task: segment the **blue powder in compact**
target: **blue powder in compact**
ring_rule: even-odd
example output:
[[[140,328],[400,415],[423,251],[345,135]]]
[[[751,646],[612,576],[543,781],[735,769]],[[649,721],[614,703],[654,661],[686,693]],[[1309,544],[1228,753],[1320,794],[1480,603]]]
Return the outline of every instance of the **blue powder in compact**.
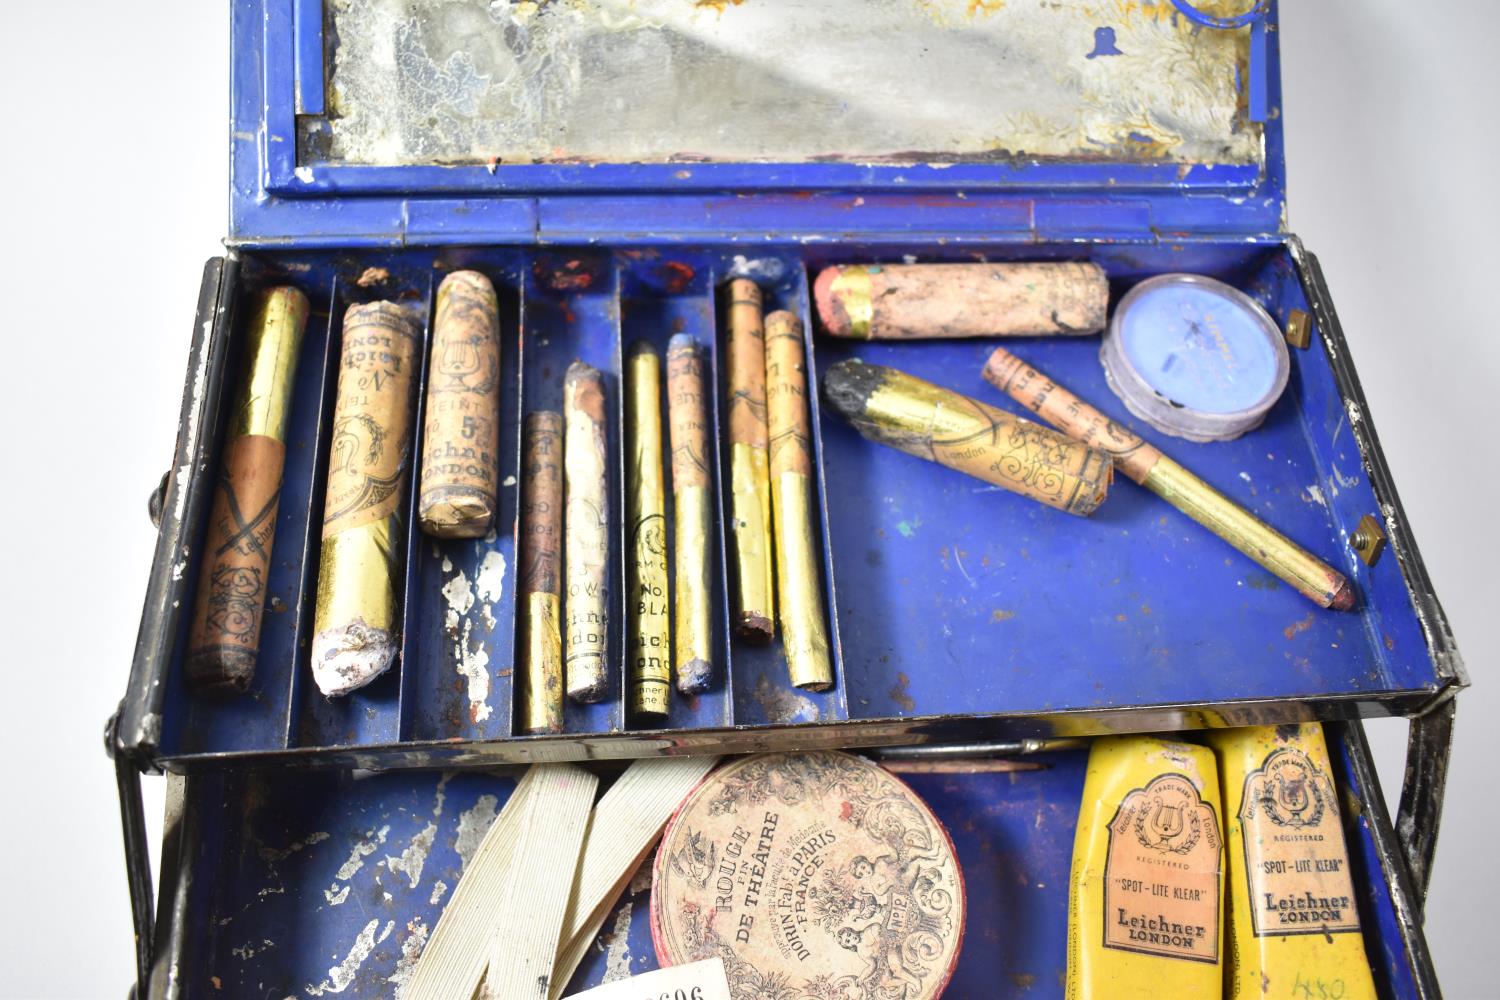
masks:
[[[1174,405],[1206,413],[1233,414],[1255,407],[1276,389],[1278,378],[1278,357],[1263,318],[1211,285],[1185,282],[1142,288],[1118,325],[1123,353],[1140,378]]]

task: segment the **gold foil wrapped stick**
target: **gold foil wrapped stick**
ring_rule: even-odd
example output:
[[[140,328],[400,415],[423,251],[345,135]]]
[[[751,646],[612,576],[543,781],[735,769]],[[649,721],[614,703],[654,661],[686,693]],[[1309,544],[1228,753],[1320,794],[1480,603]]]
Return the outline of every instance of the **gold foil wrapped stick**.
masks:
[[[563,518],[563,415],[552,411],[539,411],[528,414],[523,421],[523,478],[521,490],[519,557],[520,641],[522,708],[518,730],[527,733],[561,732],[563,728],[563,673],[560,625],[560,588]]]
[[[1346,578],[1172,460],[1155,447],[1005,350],[996,348],[985,366],[984,377],[992,384],[1075,439],[1108,453],[1122,473],[1178,508],[1319,605],[1345,611],[1354,607],[1355,591]]]
[[[636,714],[663,715],[668,713],[670,644],[669,604],[662,446],[660,365],[658,355],[649,344],[637,342],[629,347],[626,364],[626,471],[628,560],[627,601],[629,614],[628,655],[630,666],[630,707]]]
[[[675,660],[677,689],[686,696],[701,693],[710,687],[713,669],[710,584],[712,518],[709,437],[706,388],[702,352],[692,336],[680,333],[670,339],[667,355],[668,401],[671,442],[671,460],[675,534]]]
[[[498,304],[494,288],[486,276],[474,271],[458,271],[447,276],[439,286],[427,385],[422,466],[419,481],[418,519],[424,533],[443,538],[480,538],[489,531],[496,509],[498,466],[500,355]]]
[[[337,394],[333,418],[312,645],[312,671],[319,688],[327,697],[340,696],[364,686],[389,669],[400,647],[400,594],[405,540],[403,532],[418,335],[408,311],[391,301],[351,305],[345,313]]]
[[[230,420],[211,514],[186,661],[186,680],[198,692],[237,693],[248,689],[255,671],[285,455],[284,434],[301,341],[309,308],[307,297],[293,287],[279,287],[265,291],[248,329],[247,377]]]
[[[734,555],[733,566],[734,634],[745,642],[768,643],[773,636],[774,598],[765,375],[765,351],[761,293],[755,282],[737,278],[728,284],[729,349],[728,354],[730,469],[730,523]]]
[[[830,336],[864,339],[897,339],[1037,335],[1086,335],[1100,332],[1106,324],[1109,285],[1103,270],[1092,262],[1044,262],[1040,263],[960,263],[830,267],[819,274],[813,289],[819,319]]]
[[[1109,456],[1049,429],[895,369],[846,360],[831,367],[823,377],[823,393],[831,408],[870,440],[949,467],[1069,513],[1088,516],[1104,499],[1113,474]]]
[[[765,328],[770,457],[779,617],[790,680],[795,687],[825,691],[833,682],[820,580],[818,535],[812,484],[812,465],[803,330],[800,320],[790,312],[778,311],[766,317]]]
[[[609,516],[606,417],[603,380],[600,371],[577,360],[568,367],[564,380],[565,462],[566,477],[565,552],[566,607],[565,654],[567,694],[578,703],[600,702],[608,695],[608,604]]]

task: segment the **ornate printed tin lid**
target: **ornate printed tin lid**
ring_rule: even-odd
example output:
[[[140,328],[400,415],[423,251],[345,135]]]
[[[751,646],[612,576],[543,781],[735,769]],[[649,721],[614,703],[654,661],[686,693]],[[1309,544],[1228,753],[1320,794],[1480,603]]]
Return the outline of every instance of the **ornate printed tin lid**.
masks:
[[[710,775],[684,803],[669,826],[655,858],[651,932],[663,966],[722,956],[734,996],[821,1000],[874,996],[921,1000],[940,996],[953,971],[962,940],[966,907],[962,874],[948,833],[923,802],[900,780],[864,758],[838,752],[767,754],[738,759]]]

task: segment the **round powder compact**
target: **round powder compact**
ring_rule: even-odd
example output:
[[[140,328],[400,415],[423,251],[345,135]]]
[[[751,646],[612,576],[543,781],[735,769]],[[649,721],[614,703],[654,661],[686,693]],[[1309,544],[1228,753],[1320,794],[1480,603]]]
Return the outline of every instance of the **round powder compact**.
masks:
[[[1200,442],[1233,439],[1258,426],[1287,385],[1291,365],[1283,334],[1264,308],[1244,293],[1218,280],[1191,274],[1165,274],[1140,282],[1119,301],[1103,339],[1100,355],[1110,387],[1132,413],[1164,433]]]
[[[917,1000],[938,997],[951,976],[964,932],[965,899],[962,876],[948,833],[925,805],[902,781],[862,758],[836,751],[798,754],[765,754],[736,759],[714,772],[685,801],[667,829],[656,856],[651,904],[652,930],[658,958],[663,967],[721,956],[734,997],[814,998],[887,997]]]

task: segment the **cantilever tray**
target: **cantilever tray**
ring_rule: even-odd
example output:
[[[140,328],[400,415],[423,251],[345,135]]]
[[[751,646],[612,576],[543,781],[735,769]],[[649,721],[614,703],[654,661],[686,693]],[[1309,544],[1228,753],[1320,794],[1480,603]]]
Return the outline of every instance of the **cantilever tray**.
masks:
[[[165,606],[132,691],[154,693],[161,733],[148,748],[157,764],[176,769],[267,754],[376,765],[621,756],[661,752],[1007,738],[1417,711],[1455,681],[1441,624],[1403,527],[1333,315],[1295,242],[1267,240],[1180,240],[1164,246],[970,244],[965,253],[992,259],[1094,259],[1110,273],[1114,298],[1140,278],[1173,268],[1212,274],[1248,291],[1284,325],[1293,309],[1315,317],[1311,347],[1294,352],[1291,386],[1261,428],[1233,442],[1201,445],[1163,438],[1130,417],[1104,385],[1096,338],[1008,340],[1009,347],[1154,441],[1226,493],[1350,576],[1360,593],[1355,612],[1320,610],[1166,504],[1121,477],[1092,519],[1063,514],[946,469],[867,442],[813,401],[824,589],[837,683],[821,695],[790,687],[779,646],[756,648],[726,641],[728,603],[722,543],[715,549],[716,685],[695,699],[675,696],[664,727],[626,713],[622,687],[623,559],[619,378],[623,344],[689,332],[702,340],[720,389],[714,409],[723,475],[721,283],[733,273],[756,277],[771,308],[789,308],[807,321],[811,377],[846,356],[892,365],[1004,407],[1012,406],[979,377],[990,341],[855,343],[818,335],[808,311],[810,275],[830,261],[902,258],[892,247],[786,248],[749,257],[732,246],[578,248],[557,250],[481,247],[348,252],[250,251],[209,272],[210,322],[196,347],[189,418],[168,515],[181,510],[177,540],[151,598]],[[350,301],[393,296],[429,313],[436,281],[455,267],[483,270],[501,290],[504,340],[502,506],[493,538],[442,542],[408,530],[402,653],[395,669],[344,699],[324,699],[310,679],[308,651],[328,436],[342,315]],[[562,370],[577,356],[604,370],[612,415],[614,692],[603,705],[567,705],[565,734],[518,738],[513,725],[517,452],[520,412],[559,405]],[[289,446],[259,670],[249,694],[223,702],[192,697],[180,677],[181,636],[197,575],[198,550],[249,291],[281,281],[299,285],[314,303],[290,417]],[[1396,548],[1368,567],[1350,547],[1363,516],[1377,516]],[[380,284],[359,281],[374,267],[389,274]],[[953,256],[926,245],[921,260]]]

